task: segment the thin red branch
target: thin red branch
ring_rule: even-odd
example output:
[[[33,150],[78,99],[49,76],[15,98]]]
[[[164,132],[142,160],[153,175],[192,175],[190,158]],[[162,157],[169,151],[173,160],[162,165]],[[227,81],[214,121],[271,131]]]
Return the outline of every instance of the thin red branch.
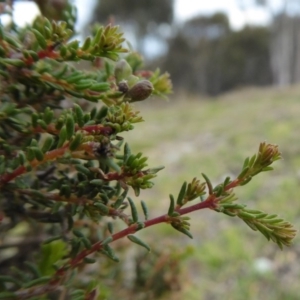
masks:
[[[41,164],[55,159],[59,157],[62,157],[68,149],[69,144],[67,144],[63,146],[63,147],[46,152],[42,161],[39,161],[35,159],[34,160],[30,162],[31,167],[36,167]],[[12,173],[7,173],[3,174],[0,178],[0,187],[5,184],[11,181],[17,177],[25,173],[26,173],[27,169],[25,166],[19,166],[19,167],[15,169]]]
[[[52,45],[50,46],[48,46],[47,49],[38,51],[37,54],[39,58],[40,59],[49,58],[56,59],[60,57],[60,54],[58,52],[54,51],[54,46]],[[30,58],[25,58],[23,59],[25,63],[27,66],[31,66],[34,62],[34,59],[33,61],[32,57],[28,57]]]
[[[194,204],[194,205],[178,209],[176,211],[182,215],[188,214],[194,211],[201,210],[199,209],[209,208],[213,209],[216,208],[217,205],[216,200],[217,199],[215,195],[213,194],[209,196],[205,201]]]
[[[108,126],[105,126],[101,124],[93,125],[89,125],[81,127],[77,126],[79,125],[77,123],[75,126],[75,132],[80,131],[85,131],[90,134],[98,134],[107,135],[105,136],[111,135],[114,131],[114,129]],[[54,124],[50,124],[48,125],[47,125],[46,129],[44,129],[39,125],[36,127],[32,128],[32,132],[35,133],[48,133],[56,135],[60,134],[58,128],[57,130]]]
[[[0,178],[0,187],[5,184],[11,181],[17,177],[25,173],[26,172],[26,168],[24,166],[20,166],[11,173],[7,173],[3,174]]]
[[[100,241],[92,245],[90,249],[85,249],[79,253],[76,257],[72,259],[66,264],[57,270],[51,281],[47,284],[43,286],[32,287],[30,290],[23,290],[16,292],[16,296],[20,296],[20,299],[27,299],[33,295],[37,296],[42,295],[58,287],[60,283],[64,278],[68,269],[73,269],[77,267],[82,261],[85,258],[89,255],[98,251],[103,248],[103,241]],[[212,209],[216,208],[218,199],[215,194],[210,194],[206,200],[184,208],[179,208],[175,210],[181,215],[184,215],[196,211],[207,208]],[[139,224],[135,223],[124,229],[112,235],[110,243],[125,237],[136,232],[141,229]],[[158,217],[148,220],[143,223],[143,228],[150,227],[162,223],[166,223],[170,222],[170,216],[165,214]],[[229,190],[237,186],[241,182],[237,179],[229,183],[225,188],[225,190]]]
[[[109,135],[113,133],[114,131],[114,129],[108,126],[104,126],[100,124],[96,125],[88,125],[81,128],[80,128],[77,126],[75,126],[75,131],[82,130],[83,130],[89,133],[94,134],[96,133],[97,134]]]
[[[236,179],[234,180],[227,185],[224,189],[226,191],[227,191],[233,188],[238,186],[242,180],[240,179]]]
[[[104,241],[100,241],[92,245],[91,249],[86,249],[81,252],[66,265],[62,267],[62,268],[58,270],[56,275],[60,276],[64,274],[65,270],[69,267],[74,268],[80,264],[83,259],[89,255],[100,250],[103,247],[102,242]],[[214,208],[216,204],[215,203],[216,198],[214,196],[210,196],[204,201],[196,204],[185,208],[178,209],[177,211],[180,215],[184,215],[197,210],[208,208]],[[133,224],[132,225],[112,235],[112,242],[118,240],[131,234],[136,233],[139,229],[139,224]],[[145,221],[143,228],[145,228],[156,225],[161,223],[165,223],[169,221],[169,216],[165,214],[158,217]]]

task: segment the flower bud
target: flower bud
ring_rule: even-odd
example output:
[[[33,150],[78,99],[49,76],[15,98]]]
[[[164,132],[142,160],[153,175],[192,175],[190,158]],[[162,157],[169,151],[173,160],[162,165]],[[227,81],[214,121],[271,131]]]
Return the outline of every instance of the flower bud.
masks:
[[[128,84],[126,80],[123,80],[119,82],[118,85],[118,91],[122,92],[124,94],[128,91],[129,87],[128,88]]]
[[[132,87],[126,94],[126,98],[128,98],[130,102],[142,101],[149,97],[152,93],[154,88],[151,82],[147,80],[141,80]]]
[[[117,84],[118,83],[123,80],[128,78],[132,73],[132,69],[131,67],[125,59],[122,59],[116,63],[114,73],[116,80]]]

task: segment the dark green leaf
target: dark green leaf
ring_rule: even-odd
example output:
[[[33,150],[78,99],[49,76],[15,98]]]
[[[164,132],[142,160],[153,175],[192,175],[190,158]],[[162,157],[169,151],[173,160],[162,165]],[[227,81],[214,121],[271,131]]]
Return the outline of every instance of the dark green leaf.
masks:
[[[177,205],[182,206],[184,203],[183,202],[185,194],[186,194],[187,182],[184,182],[178,195],[177,200]]]
[[[134,235],[128,235],[127,238],[134,243],[135,243],[145,248],[150,252],[151,250],[149,246],[137,237]]]
[[[131,208],[131,215],[134,223],[136,223],[138,220],[138,215],[136,207],[133,201],[130,197],[127,197],[129,203]]]
[[[141,201],[141,204],[142,208],[145,218],[145,220],[148,220],[148,209],[145,202],[143,201]]]

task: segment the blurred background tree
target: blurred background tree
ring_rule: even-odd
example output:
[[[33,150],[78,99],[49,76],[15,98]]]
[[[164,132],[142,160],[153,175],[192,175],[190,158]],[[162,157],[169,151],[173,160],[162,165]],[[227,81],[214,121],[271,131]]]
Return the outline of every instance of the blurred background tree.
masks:
[[[157,66],[170,73],[174,83],[175,90],[186,90],[190,93],[214,95],[239,87],[248,86],[285,86],[300,82],[300,15],[300,2],[296,0],[283,0],[275,2],[271,0],[236,0],[237,5],[247,14],[249,8],[261,8],[269,17],[269,23],[259,26],[249,23],[239,29],[233,29],[228,17],[225,13],[216,13],[212,15],[199,14],[181,23],[175,18],[175,0],[138,1],[134,0],[121,1],[111,0],[91,0],[94,10],[89,25],[95,22],[106,23],[113,22],[121,25],[133,47],[145,56],[149,64],[153,69]],[[35,0],[43,14],[54,19],[61,18],[67,4],[67,0]]]
[[[147,38],[155,37],[161,41],[164,37],[162,27],[164,25],[170,24],[173,22],[174,10],[174,0],[162,0],[144,1],[128,0],[124,1],[112,0],[100,0],[96,6],[94,15],[92,21],[93,22],[107,23],[112,21],[120,25],[131,34],[132,39],[136,45],[135,49],[144,53],[146,51],[145,46],[146,48],[145,42]]]
[[[169,43],[169,54],[162,58],[164,68],[168,70],[171,74],[175,87],[184,88],[193,93],[205,93],[211,95],[216,95],[220,93],[234,88],[238,86],[249,85],[266,85],[271,84],[272,80],[269,58],[269,44],[270,34],[268,29],[263,27],[246,27],[238,31],[232,31],[230,27],[228,17],[224,14],[218,13],[210,17],[197,17],[184,23],[183,27]]]
[[[270,52],[269,59],[272,71],[272,84],[279,86],[285,86],[300,82],[300,30],[299,32],[300,24],[300,1],[296,0],[284,0],[278,1],[276,9],[274,7],[274,1],[270,0],[253,0],[251,1],[239,0],[240,5],[245,9],[250,6],[257,6],[262,7],[269,13],[271,21],[269,28],[272,37],[269,40],[269,44]]]

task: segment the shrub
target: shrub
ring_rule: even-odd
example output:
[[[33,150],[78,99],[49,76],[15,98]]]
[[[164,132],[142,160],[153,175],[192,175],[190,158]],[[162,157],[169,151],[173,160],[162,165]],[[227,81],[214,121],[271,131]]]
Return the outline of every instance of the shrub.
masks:
[[[179,192],[171,191],[168,211],[154,218],[149,219],[147,205],[137,200],[141,190],[153,187],[153,179],[163,167],[148,167],[147,158],[141,153],[132,153],[130,147],[124,140],[121,132],[133,130],[135,124],[144,121],[132,103],[145,100],[152,95],[165,96],[171,92],[171,85],[168,74],[141,70],[142,61],[139,55],[124,48],[123,34],[117,26],[95,26],[93,37],[89,37],[81,44],[76,40],[72,40],[74,19],[70,9],[67,21],[50,21],[41,15],[31,25],[21,29],[15,26],[0,27],[0,73],[1,77],[0,124],[0,152],[1,226],[2,252],[0,286],[0,299],[96,299],[100,289],[104,295],[105,286],[100,280],[109,275],[112,282],[118,278],[118,269],[113,276],[108,270],[114,268],[108,260],[119,261],[113,245],[124,238],[150,251],[150,247],[134,234],[138,231],[162,223],[167,223],[179,232],[191,237],[188,213],[196,210],[209,209],[242,219],[252,229],[260,232],[280,247],[289,246],[295,235],[293,226],[277,216],[248,208],[238,202],[234,192],[235,187],[246,185],[258,174],[272,169],[271,164],[281,158],[277,145],[261,143],[257,154],[245,159],[239,175],[233,179],[229,177],[214,187],[207,175],[202,174],[203,180],[195,178],[190,182],[184,182]],[[75,62],[91,61],[91,70],[80,70]],[[139,270],[137,282],[145,282],[143,275]],[[144,216],[138,216],[137,205],[141,205]],[[17,233],[21,233],[21,240],[13,241]],[[134,190],[135,198],[127,196],[130,190]],[[123,229],[118,225],[117,220],[123,220]],[[155,250],[149,260],[157,256]]]

